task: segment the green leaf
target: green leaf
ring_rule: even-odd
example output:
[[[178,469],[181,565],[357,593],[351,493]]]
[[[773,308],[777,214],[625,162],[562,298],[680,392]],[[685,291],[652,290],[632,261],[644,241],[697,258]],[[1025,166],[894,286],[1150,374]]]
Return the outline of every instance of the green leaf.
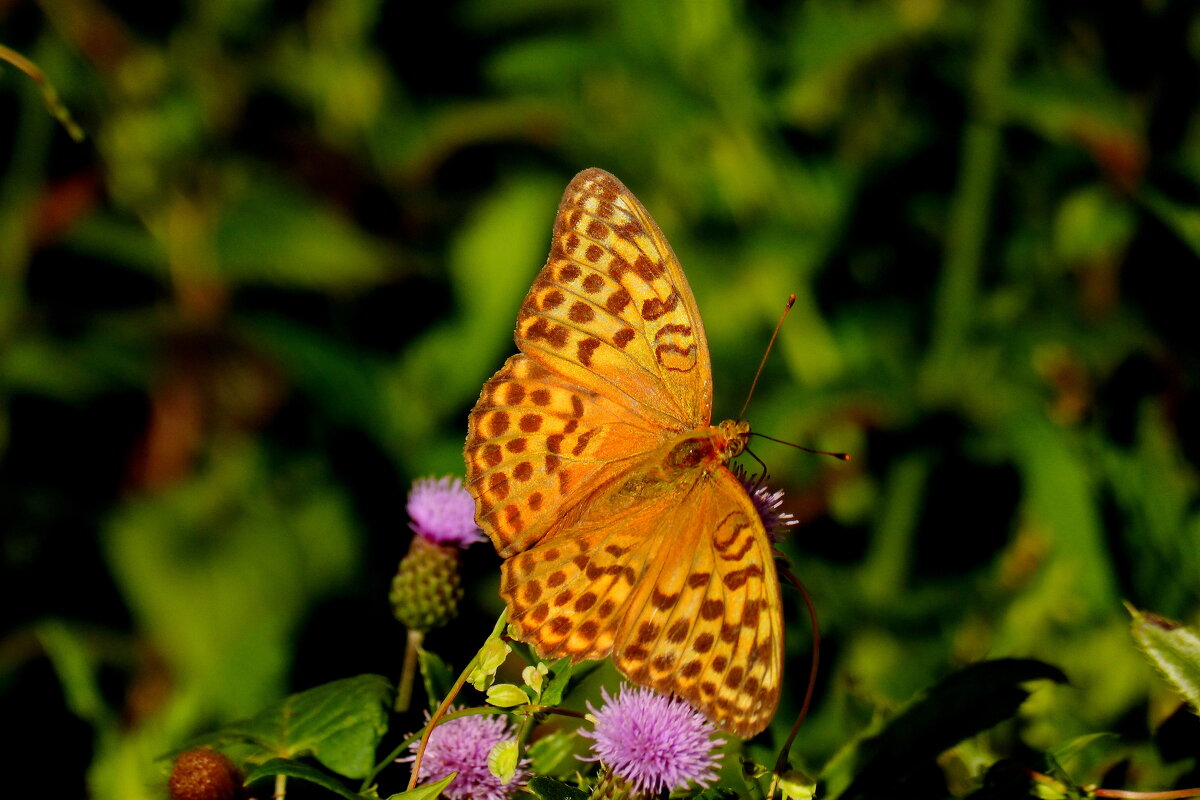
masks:
[[[507,739],[496,743],[491,749],[488,755],[487,762],[489,771],[500,780],[502,785],[506,785],[512,781],[517,767],[519,756],[519,747],[516,739]]]
[[[222,211],[215,238],[215,247],[221,269],[228,275],[240,281],[306,288],[345,290],[377,283],[387,275],[389,266],[396,260],[383,243],[368,236],[333,209],[296,187],[273,180],[256,178],[247,182],[242,190]]]
[[[524,690],[513,684],[499,684],[487,688],[487,703],[503,708],[509,708],[529,703],[530,699]]]
[[[542,776],[537,776],[529,782],[527,790],[541,800],[588,800],[588,793],[555,779]]]
[[[529,746],[528,750],[533,772],[542,775],[555,774],[563,763],[568,765],[568,772],[578,768],[580,762],[570,757],[576,752],[580,740],[574,732],[554,731],[540,738]]]
[[[296,778],[315,784],[348,800],[362,800],[361,796],[349,790],[332,776],[305,763],[282,758],[276,758],[261,764],[248,775],[245,781],[246,786],[268,776],[281,775]]]
[[[853,798],[905,796],[909,781],[935,765],[937,756],[950,747],[1013,716],[1030,694],[1020,684],[1035,680],[1067,681],[1065,675],[1055,667],[1036,660],[1004,659],[971,665],[951,675],[832,761],[822,777],[826,784],[826,797]]]
[[[1200,714],[1200,638],[1194,630],[1177,622],[1129,607],[1133,620],[1131,627],[1133,635],[1139,646],[1151,663],[1187,702],[1195,713]]]
[[[469,676],[468,681],[479,691],[485,691],[493,679],[496,671],[505,661],[512,648],[498,636],[492,636],[485,644],[479,652],[476,664]]]
[[[391,795],[385,800],[435,800],[441,793],[454,779],[459,773],[455,772],[434,783],[419,786],[411,790]]]
[[[288,758],[311,755],[328,768],[349,778],[363,778],[371,772],[376,748],[387,728],[387,711],[390,707],[393,690],[387,679],[377,675],[364,675],[329,683],[291,696],[251,718],[223,727],[207,738],[213,740],[236,738],[255,743],[272,755]]]
[[[456,677],[442,658],[435,653],[420,648],[418,655],[420,669],[429,705],[431,711],[435,710],[442,699],[448,694],[454,683]]]
[[[780,786],[783,796],[787,800],[812,800],[816,792],[816,782],[808,776],[796,770],[790,770],[783,775],[780,781]]]
[[[551,678],[547,684],[541,698],[542,703],[549,706],[559,705],[568,691],[585,678],[604,662],[598,661],[585,661],[572,665],[569,658],[562,658],[554,662],[550,667]]]

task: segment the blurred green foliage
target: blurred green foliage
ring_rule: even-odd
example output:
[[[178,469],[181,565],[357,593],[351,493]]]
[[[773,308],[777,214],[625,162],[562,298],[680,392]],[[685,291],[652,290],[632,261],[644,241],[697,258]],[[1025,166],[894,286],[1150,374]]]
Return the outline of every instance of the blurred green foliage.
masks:
[[[1036,691],[1016,721],[959,744],[939,762],[969,787],[998,756],[1055,750],[1102,730],[1118,733],[1073,751],[1072,775],[1144,789],[1198,784],[1198,724],[1134,648],[1122,602],[1194,624],[1200,610],[1200,343],[1191,281],[1200,251],[1200,19],[1183,0],[1114,4],[920,0],[777,2],[459,2],[421,9],[371,0],[161,4],[0,1],[0,43],[33,60],[88,136],[78,145],[47,110],[41,86],[0,61],[0,520],[4,562],[0,689],[5,719],[37,718],[61,731],[58,742],[24,741],[7,754],[57,793],[129,798],[161,796],[165,754],[204,727],[251,715],[291,691],[358,672],[397,673],[404,636],[387,615],[387,581],[407,542],[402,498],[411,478],[461,471],[465,416],[481,384],[511,351],[516,307],[546,255],[558,194],[577,170],[598,165],[621,177],[654,215],[682,260],[703,313],[715,365],[717,414],[735,414],[786,294],[799,297],[748,415],[759,432],[855,456],[848,465],[765,445],[759,450],[803,525],[782,547],[818,602],[825,643],[816,706],[793,751],[813,773],[887,713],[958,667],[989,657],[1034,657],[1062,669],[1071,683]],[[498,612],[495,557],[482,545],[467,553],[468,596],[459,636],[429,640],[451,663],[465,664]],[[771,733],[781,742],[803,697],[810,642],[803,605],[788,592],[788,689]],[[767,742],[748,751],[773,764]]]

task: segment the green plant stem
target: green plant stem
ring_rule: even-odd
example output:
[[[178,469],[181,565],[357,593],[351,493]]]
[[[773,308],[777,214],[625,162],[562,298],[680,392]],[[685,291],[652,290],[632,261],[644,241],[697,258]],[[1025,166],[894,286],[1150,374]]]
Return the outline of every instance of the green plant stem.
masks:
[[[0,44],[0,60],[8,62],[31,78],[38,85],[44,102],[51,115],[60,122],[74,141],[81,142],[85,137],[84,131],[75,121],[67,108],[62,102],[55,88],[47,79],[43,71],[32,61],[13,49]]]
[[[423,643],[424,632],[409,628],[402,671],[398,684],[394,708],[395,712],[406,712],[410,707],[413,688],[418,665],[418,655]]]
[[[872,537],[869,551],[859,575],[863,594],[874,606],[882,608],[894,602],[902,594],[908,575],[914,538],[919,520],[921,506],[930,470],[929,458],[920,451],[903,457],[889,469],[885,484],[884,501]]]
[[[430,737],[434,728],[439,724],[453,701],[480,659],[481,648],[464,669],[446,696],[431,717],[424,729],[412,767],[412,773],[406,790],[410,791],[416,787],[421,762]],[[488,639],[498,636],[505,626],[507,611],[501,613]]]
[[[1001,126],[1006,89],[1016,48],[1024,23],[1025,0],[992,0],[987,10],[979,16],[981,37],[971,78],[969,102],[970,116],[966,126],[960,160],[958,185],[951,201],[944,265],[935,301],[930,361],[940,375],[951,367],[976,315],[976,296],[1001,144]]]

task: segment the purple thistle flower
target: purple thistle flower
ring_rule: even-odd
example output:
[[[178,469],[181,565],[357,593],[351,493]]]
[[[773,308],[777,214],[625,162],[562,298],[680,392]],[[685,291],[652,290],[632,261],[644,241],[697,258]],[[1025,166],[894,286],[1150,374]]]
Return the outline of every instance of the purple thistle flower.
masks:
[[[492,715],[470,715],[450,720],[439,725],[433,730],[421,762],[418,783],[423,784],[439,780],[454,772],[458,774],[441,795],[452,800],[507,800],[515,795],[529,779],[528,759],[523,759],[518,765],[513,779],[506,785],[488,769],[488,754],[498,742],[515,737],[507,717]],[[419,747],[419,739],[410,745],[411,755],[396,760],[402,762],[412,762]]]
[[[411,519],[410,528],[425,539],[438,544],[452,544],[464,549],[472,543],[486,540],[474,522],[475,502],[463,486],[460,479],[447,476],[440,479],[424,478],[415,481],[407,502],[407,510]]]
[[[595,719],[594,732],[580,731],[581,735],[593,739],[590,761],[599,761],[639,793],[655,795],[665,790],[683,789],[691,782],[703,787],[716,778],[719,755],[712,752],[720,745],[712,739],[716,727],[682,700],[658,694],[648,688],[623,688],[615,699],[602,689],[604,705],[599,712],[588,703],[588,707]]]
[[[763,483],[749,477],[741,465],[735,465],[733,471],[750,496],[759,514],[765,529],[772,541],[778,541],[789,528],[798,524],[798,520],[789,512],[781,510],[784,493],[782,489],[772,491]]]

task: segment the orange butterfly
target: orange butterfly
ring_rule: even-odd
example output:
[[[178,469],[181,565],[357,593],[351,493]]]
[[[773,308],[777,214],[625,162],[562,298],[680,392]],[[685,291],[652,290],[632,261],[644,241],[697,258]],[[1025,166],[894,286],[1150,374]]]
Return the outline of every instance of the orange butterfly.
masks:
[[[749,423],[730,421],[711,426],[712,379],[709,353],[699,312],[679,262],[650,214],[619,180],[598,168],[579,172],[566,189],[556,218],[550,256],[519,310],[515,338],[519,351],[485,384],[470,417],[465,453],[469,489],[476,501],[476,519],[503,558],[501,592],[517,635],[545,658],[600,659],[612,653],[619,670],[630,680],[681,697],[724,729],[747,738],[765,729],[778,705],[782,663],[782,620],[780,590],[768,534],[749,494],[726,464],[745,449]]]

